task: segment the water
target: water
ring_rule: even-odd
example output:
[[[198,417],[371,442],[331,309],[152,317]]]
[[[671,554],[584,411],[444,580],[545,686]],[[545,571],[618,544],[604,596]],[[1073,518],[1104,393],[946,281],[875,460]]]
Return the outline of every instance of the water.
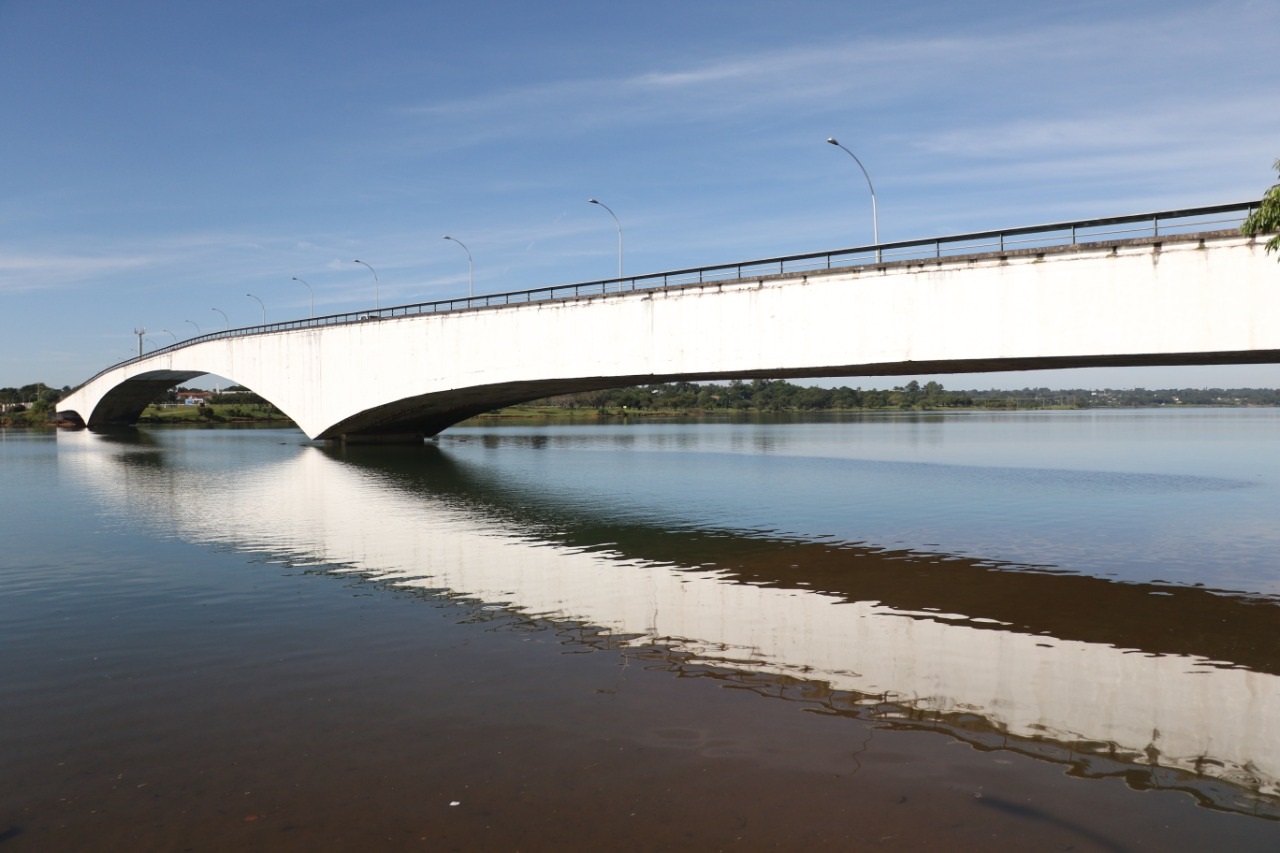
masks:
[[[1280,843],[1280,524],[1280,411],[1173,410],[885,416],[561,426],[521,424],[452,429],[425,447],[325,449],[291,430],[149,430],[117,434],[0,432],[0,841],[11,850],[266,849],[655,849],[877,847],[885,849],[1272,850]]]

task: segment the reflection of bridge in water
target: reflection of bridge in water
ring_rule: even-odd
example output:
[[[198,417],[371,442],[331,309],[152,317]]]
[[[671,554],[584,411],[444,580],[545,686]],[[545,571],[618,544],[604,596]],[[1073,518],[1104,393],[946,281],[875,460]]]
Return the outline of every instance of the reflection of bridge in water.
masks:
[[[1257,638],[1274,636],[1280,619],[1276,602],[1192,588],[1121,583],[940,556],[711,530],[674,531],[599,517],[553,504],[530,489],[490,481],[482,468],[455,463],[447,452],[426,446],[417,457],[373,448],[349,449],[338,459],[316,448],[300,448],[284,461],[237,474],[237,502],[213,501],[191,485],[201,472],[170,464],[164,448],[119,444],[82,434],[62,436],[59,459],[70,483],[102,495],[120,510],[196,542],[217,543],[328,571],[358,574],[379,583],[477,601],[484,612],[559,626],[565,635],[625,647],[662,667],[728,680],[756,691],[890,726],[938,729],[982,748],[1006,749],[1069,765],[1081,776],[1120,776],[1132,787],[1182,790],[1214,808],[1280,819],[1280,730],[1268,723],[1280,718],[1280,652]]]
[[[95,428],[136,422],[147,404],[175,385],[207,373],[225,376],[256,391],[290,416],[312,439],[417,440],[481,412],[550,395],[673,380],[893,375],[1071,367],[1280,362],[1280,274],[1260,242],[1223,227],[1241,220],[1251,205],[1239,204],[930,239],[361,312],[239,329],[198,337],[106,369],[59,403],[63,417]]]

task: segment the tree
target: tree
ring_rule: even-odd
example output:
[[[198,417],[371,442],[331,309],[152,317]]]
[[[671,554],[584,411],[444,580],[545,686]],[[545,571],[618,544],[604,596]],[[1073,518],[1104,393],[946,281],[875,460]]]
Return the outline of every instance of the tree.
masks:
[[[815,386],[810,386],[802,389],[793,398],[794,404],[797,408],[805,410],[821,410],[831,408],[834,395],[832,390]]]
[[[1274,234],[1266,244],[1266,252],[1280,251],[1280,183],[1276,183],[1266,192],[1257,210],[1251,213],[1241,227],[1241,233],[1251,237],[1261,234]],[[1280,174],[1280,158],[1273,165]]]

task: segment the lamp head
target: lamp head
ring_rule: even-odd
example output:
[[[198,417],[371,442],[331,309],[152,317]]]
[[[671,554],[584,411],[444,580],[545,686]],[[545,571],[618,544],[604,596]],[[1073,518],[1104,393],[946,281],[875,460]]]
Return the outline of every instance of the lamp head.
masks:
[[[830,144],[835,145],[839,145],[838,141],[833,137],[828,137],[826,141]]]

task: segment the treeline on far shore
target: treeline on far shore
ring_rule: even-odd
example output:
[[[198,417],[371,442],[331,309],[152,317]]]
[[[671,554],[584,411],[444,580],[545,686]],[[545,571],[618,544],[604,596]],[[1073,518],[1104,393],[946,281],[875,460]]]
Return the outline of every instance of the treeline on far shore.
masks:
[[[1016,390],[948,391],[939,382],[911,382],[889,389],[873,389],[795,385],[784,380],[758,380],[721,383],[675,382],[554,396],[512,408],[512,415],[531,409],[586,413],[646,412],[681,413],[734,411],[785,412],[896,410],[1095,408],[1196,406],[1203,407],[1257,407],[1280,406],[1280,389],[1074,389],[1024,388]],[[181,388],[166,393],[143,412],[142,423],[288,422],[287,415],[248,388],[233,386],[220,392]],[[0,427],[48,426],[56,414],[58,400],[71,390],[37,383],[19,388],[0,388]]]
[[[832,411],[944,409],[1016,409],[1138,407],[1173,406],[1280,406],[1280,389],[1222,389],[1112,390],[1025,388],[1016,390],[948,391],[936,380],[922,384],[914,380],[891,389],[803,386],[780,380],[759,379],[750,381],[735,380],[725,384],[667,383],[555,396],[538,401],[533,406],[570,409],[688,411]]]

